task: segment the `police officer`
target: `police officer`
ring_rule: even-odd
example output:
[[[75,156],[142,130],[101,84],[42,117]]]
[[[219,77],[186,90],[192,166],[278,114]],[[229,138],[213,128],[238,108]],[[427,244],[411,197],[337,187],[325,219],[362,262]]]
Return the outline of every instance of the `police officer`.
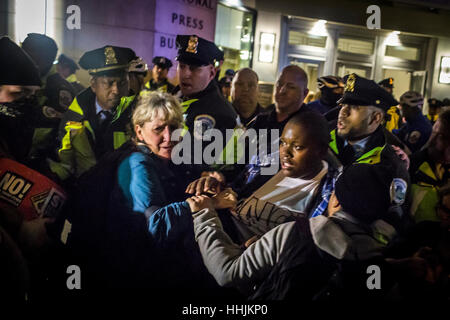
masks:
[[[395,129],[399,129],[402,124],[401,121],[400,112],[397,106],[391,106],[386,112],[385,126],[387,130],[391,132]],[[379,85],[392,95],[393,95],[393,91],[394,85],[393,86],[394,79],[390,77],[383,80],[378,83]]]
[[[202,140],[205,131],[214,128],[220,130],[224,138],[226,137],[226,129],[235,129],[236,123],[237,115],[230,103],[225,99],[219,90],[214,79],[216,73],[215,66],[218,56],[220,56],[220,51],[214,43],[204,39],[195,35],[178,35],[176,39],[178,54],[176,58],[179,63],[178,68],[179,80],[180,88],[184,102],[182,104],[184,110],[185,124],[193,139]]]
[[[308,104],[311,109],[320,113],[324,115],[331,110],[337,106],[337,101],[342,97],[344,88],[344,83],[342,78],[335,76],[330,75],[317,78],[317,87],[320,89],[321,93],[320,99],[312,102]]]
[[[145,85],[146,89],[151,91],[155,91],[157,90],[161,92],[174,93],[175,86],[168,81],[167,76],[169,71],[173,64],[170,59],[161,56],[153,57],[152,64],[153,62],[152,77]]]
[[[436,211],[436,207],[438,203],[438,192],[448,184],[450,179],[450,110],[444,110],[439,116],[432,129],[431,137],[425,147],[411,156],[411,162],[410,171],[412,183],[411,194],[412,192],[412,202],[410,208],[410,212],[416,222],[427,220],[430,221],[438,221],[439,219]]]
[[[351,74],[343,78],[346,82],[343,98],[338,101],[341,105],[337,123],[337,128],[331,132],[330,148],[344,167],[357,163],[367,163],[391,172],[394,179],[391,191],[396,193],[393,199],[393,204],[397,206],[403,205],[409,181],[409,177],[406,166],[393,149],[386,141],[382,126],[386,110],[391,106],[398,104],[392,95],[378,85],[374,81],[363,78],[355,74]]]
[[[144,79],[147,74],[148,68],[146,62],[140,57],[137,58],[130,62],[129,73],[129,75],[130,95],[138,95],[144,87]]]
[[[431,124],[434,125],[434,124],[438,118],[440,111],[443,105],[443,103],[439,100],[435,98],[430,98],[432,99],[428,99],[428,112],[427,117]]]
[[[76,97],[63,117],[60,128],[60,137],[61,145],[59,149],[59,157],[61,162],[53,169],[63,180],[73,175],[77,177],[95,164],[98,158],[107,152],[118,148],[130,138],[131,129],[127,124],[135,96],[127,96],[129,92],[129,82],[128,73],[129,63],[137,57],[132,49],[108,45],[85,53],[79,61],[80,66],[88,71],[91,76],[90,87]]]
[[[76,62],[67,56],[62,53],[58,58],[56,64],[57,72],[65,79],[71,84],[74,89],[76,94],[77,94],[84,90],[85,88],[78,80],[75,73],[79,68]]]
[[[397,135],[408,147],[413,153],[419,151],[428,140],[432,131],[432,127],[429,121],[422,113],[422,109],[424,102],[423,96],[419,93],[414,91],[407,91],[400,98],[400,108],[402,117],[406,120],[405,126],[398,130],[393,129],[393,133]]]

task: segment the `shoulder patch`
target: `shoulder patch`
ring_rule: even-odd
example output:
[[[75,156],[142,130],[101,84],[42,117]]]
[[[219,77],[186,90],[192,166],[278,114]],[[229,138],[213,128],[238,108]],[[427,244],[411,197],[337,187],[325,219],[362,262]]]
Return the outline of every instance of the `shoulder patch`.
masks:
[[[199,140],[203,140],[203,135],[206,130],[211,129],[215,127],[216,121],[212,116],[205,114],[201,114],[194,118],[194,131],[193,129],[194,134],[194,138]]]
[[[404,202],[406,197],[407,185],[406,181],[400,178],[394,178],[390,186],[390,193],[391,203],[397,205],[402,205]]]
[[[408,141],[410,144],[416,144],[419,140],[421,136],[421,135],[420,131],[414,130],[416,131],[413,131],[409,134]]]
[[[62,89],[59,92],[59,106],[60,106],[65,109],[67,109],[70,105],[73,99],[73,97],[71,93],[68,90]]]
[[[62,118],[62,113],[61,113],[57,111],[53,108],[48,106],[43,106],[42,108],[42,112],[45,117],[48,118]]]

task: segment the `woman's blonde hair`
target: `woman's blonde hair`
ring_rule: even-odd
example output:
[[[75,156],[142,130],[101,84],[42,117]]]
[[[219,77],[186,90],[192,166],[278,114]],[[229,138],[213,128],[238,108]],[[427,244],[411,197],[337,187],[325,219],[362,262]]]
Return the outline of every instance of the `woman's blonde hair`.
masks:
[[[137,125],[141,127],[147,122],[150,122],[156,119],[160,119],[176,127],[181,127],[183,120],[183,114],[182,109],[177,99],[169,94],[155,91],[153,92],[143,92],[140,97],[132,116],[133,129]]]

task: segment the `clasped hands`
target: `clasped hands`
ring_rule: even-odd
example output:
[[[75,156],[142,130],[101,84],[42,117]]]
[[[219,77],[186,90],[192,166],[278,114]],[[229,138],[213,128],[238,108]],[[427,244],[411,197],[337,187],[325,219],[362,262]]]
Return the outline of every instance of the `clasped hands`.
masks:
[[[215,172],[204,172],[201,177],[188,185],[185,192],[189,194],[195,194],[186,200],[189,205],[192,212],[196,212],[206,208],[215,209],[233,209],[236,207],[237,199],[237,194],[230,188],[225,188],[225,179],[222,174]]]

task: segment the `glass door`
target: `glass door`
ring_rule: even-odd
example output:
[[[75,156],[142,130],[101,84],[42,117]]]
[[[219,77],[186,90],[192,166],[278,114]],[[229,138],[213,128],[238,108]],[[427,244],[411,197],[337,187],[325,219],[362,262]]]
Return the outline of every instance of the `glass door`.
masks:
[[[318,92],[317,84],[317,80],[318,76],[322,73],[324,62],[316,60],[305,59],[294,57],[289,57],[289,64],[296,65],[300,67],[307,73],[308,79],[308,88],[311,94]]]

